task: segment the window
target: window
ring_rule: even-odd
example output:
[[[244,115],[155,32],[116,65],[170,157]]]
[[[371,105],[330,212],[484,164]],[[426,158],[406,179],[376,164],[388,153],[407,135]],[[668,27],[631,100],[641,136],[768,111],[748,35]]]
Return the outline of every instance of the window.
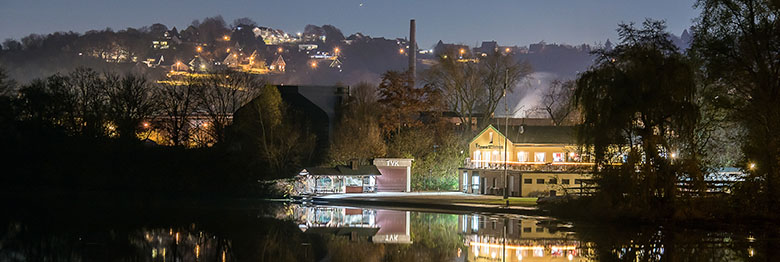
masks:
[[[545,153],[543,152],[539,152],[535,153],[535,162],[545,162]]]
[[[361,186],[363,185],[363,181],[362,177],[347,177],[346,176],[345,181],[346,186]]]
[[[562,184],[568,185],[569,183],[570,185],[570,179],[562,179]]]
[[[524,184],[532,184],[532,179],[524,179]]]
[[[489,144],[493,144],[493,132],[489,132]]]
[[[528,162],[529,160],[529,152],[521,151],[522,152],[517,152],[517,161],[520,162]]]
[[[557,184],[557,179],[553,178],[554,179],[549,179],[549,184]]]
[[[540,233],[544,232],[544,228],[542,227],[537,227],[536,230],[537,233]]]
[[[529,233],[533,231],[532,230],[530,227],[525,227],[524,229],[523,227],[523,232]]]
[[[537,184],[544,184],[544,179],[537,179]]]
[[[565,156],[563,152],[557,152],[553,153],[553,162],[565,162]]]
[[[576,179],[574,180],[575,184],[582,184],[582,180],[580,179]]]
[[[474,153],[473,157],[475,161],[476,167],[478,168],[482,166],[481,161],[480,163],[481,157],[481,152],[478,150],[477,149]]]

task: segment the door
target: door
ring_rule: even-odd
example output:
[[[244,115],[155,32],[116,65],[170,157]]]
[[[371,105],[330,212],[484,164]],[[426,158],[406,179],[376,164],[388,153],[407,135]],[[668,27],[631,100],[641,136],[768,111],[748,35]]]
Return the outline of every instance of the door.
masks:
[[[514,176],[510,176],[509,179],[509,196],[514,196],[515,188],[515,178]]]

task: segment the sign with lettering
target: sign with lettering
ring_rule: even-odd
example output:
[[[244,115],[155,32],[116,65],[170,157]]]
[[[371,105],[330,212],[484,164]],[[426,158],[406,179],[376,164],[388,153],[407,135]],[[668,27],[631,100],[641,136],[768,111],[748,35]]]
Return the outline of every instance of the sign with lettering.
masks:
[[[398,160],[387,160],[386,163],[387,166],[400,166]]]

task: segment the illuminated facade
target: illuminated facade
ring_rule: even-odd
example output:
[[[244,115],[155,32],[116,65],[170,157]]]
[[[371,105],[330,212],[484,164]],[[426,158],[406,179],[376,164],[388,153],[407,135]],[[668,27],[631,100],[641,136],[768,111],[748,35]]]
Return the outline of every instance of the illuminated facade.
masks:
[[[537,196],[570,192],[574,188],[580,188],[583,180],[590,177],[588,173],[593,164],[583,156],[576,145],[574,134],[574,128],[570,126],[552,126],[546,125],[536,126],[518,125],[500,129],[490,125],[469,142],[469,156],[467,160],[466,167],[459,170],[459,188],[461,192],[479,194],[503,195],[505,189],[509,196]],[[506,185],[505,185],[504,170],[505,164],[507,171]]]

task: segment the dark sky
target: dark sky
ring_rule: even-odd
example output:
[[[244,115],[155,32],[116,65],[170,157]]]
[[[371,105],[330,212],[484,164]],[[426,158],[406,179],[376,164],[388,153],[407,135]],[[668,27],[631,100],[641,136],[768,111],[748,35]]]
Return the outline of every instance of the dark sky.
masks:
[[[678,35],[686,28],[690,27],[698,13],[692,6],[695,0],[656,0],[652,1],[622,0],[452,0],[445,1],[415,0],[281,0],[201,1],[143,0],[0,0],[0,38],[20,38],[31,33],[49,33],[57,31],[71,31],[82,32],[92,29],[138,27],[158,23],[185,28],[193,20],[209,16],[222,15],[228,23],[239,17],[249,17],[262,25],[281,29],[292,33],[302,31],[306,24],[332,24],[341,29],[346,36],[355,32],[391,38],[404,37],[408,34],[408,19],[417,19],[419,45],[423,48],[431,47],[437,40],[472,45],[484,40],[496,40],[503,45],[526,45],[544,40],[549,43],[590,44],[616,38],[615,29],[620,22],[640,22],[647,18],[666,19],[670,32]]]

